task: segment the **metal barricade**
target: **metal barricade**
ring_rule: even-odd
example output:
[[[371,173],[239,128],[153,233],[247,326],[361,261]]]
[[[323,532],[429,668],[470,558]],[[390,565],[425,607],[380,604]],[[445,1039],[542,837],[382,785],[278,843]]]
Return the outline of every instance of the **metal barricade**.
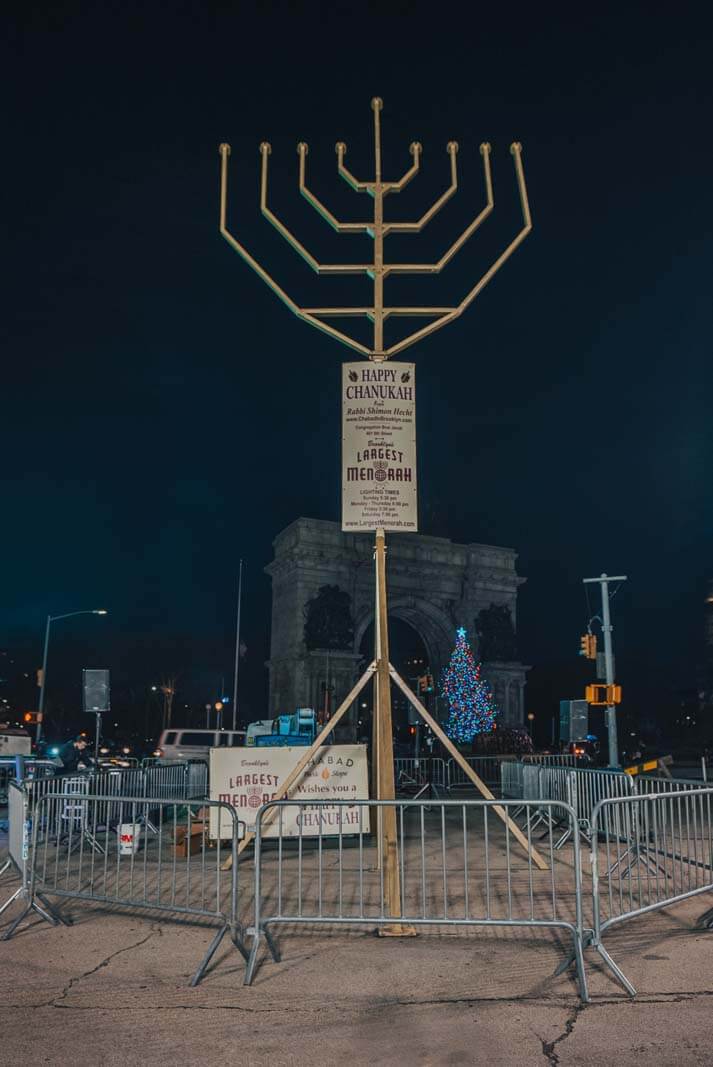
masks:
[[[540,777],[541,769],[538,765],[523,764],[522,780],[523,782],[523,800],[528,801],[539,800],[541,795],[540,784]]]
[[[30,887],[30,872],[29,865],[32,818],[31,797],[26,784],[10,781],[8,793],[8,859],[0,870],[0,875],[12,866],[20,877],[20,885],[0,906],[0,915],[16,901],[23,901],[25,905],[21,918],[32,911],[53,925],[63,922],[67,925],[72,925],[70,921],[58,914],[40,894],[32,895]],[[10,932],[3,935],[3,940],[7,940],[16,924],[12,925]]]
[[[580,829],[588,840],[591,836],[591,822],[594,809],[601,800],[633,795],[634,789],[632,777],[624,772],[607,770],[577,769],[569,772],[573,777],[574,793],[570,799],[577,813]]]
[[[185,761],[160,763],[146,767],[142,772],[145,778],[145,796],[158,797],[162,799],[173,799],[186,798],[187,765]]]
[[[557,754],[527,754],[522,757],[523,762],[535,764],[548,767],[576,767],[578,762],[576,755],[568,753],[561,753]]]
[[[713,889],[713,789],[699,786],[693,789],[602,800],[595,806],[592,817],[592,869],[593,931],[591,943],[629,993],[635,995],[635,988],[611,958],[602,943],[602,936],[609,928],[626,920],[664,907]]]
[[[636,775],[633,780],[633,791],[638,795],[647,795],[675,791],[687,791],[702,788],[706,783],[699,780],[675,779],[663,777],[643,775]]]
[[[270,801],[257,812],[255,848],[255,914],[252,945],[244,982],[250,984],[255,974],[259,948],[264,939],[275,961],[280,959],[270,928],[280,924],[298,924],[402,926],[501,926],[528,930],[562,928],[571,936],[582,1000],[588,1000],[582,953],[581,875],[578,835],[572,834],[572,862],[558,862],[550,829],[546,846],[538,846],[550,868],[541,871],[493,810],[497,806],[511,810],[517,801],[466,800],[326,801]],[[379,860],[375,839],[370,836],[370,823],[382,818],[384,808],[395,809],[399,907],[389,912],[385,871]],[[537,805],[528,805],[525,834],[529,845],[533,843],[529,827]],[[574,810],[567,809],[571,825],[576,826]]]
[[[23,758],[25,776],[30,779],[41,778],[54,775],[56,771],[56,766],[52,760],[32,758],[28,756]],[[0,804],[7,803],[9,783],[16,779],[17,765],[15,757],[1,757],[0,762]]]
[[[114,794],[96,795],[67,791],[43,796],[34,808],[28,905],[3,936],[9,940],[37,899],[79,900],[156,911],[217,922],[220,926],[190,983],[197,985],[226,932],[246,960],[238,914],[238,875],[237,848],[240,826],[235,808],[217,801],[190,803],[156,797],[116,798]],[[220,839],[209,840],[207,809],[216,809],[227,843]],[[156,827],[155,833],[148,835],[145,828],[150,820]],[[56,828],[53,834],[40,832],[42,826]],[[231,859],[230,870],[223,871],[224,860]]]
[[[207,798],[208,794],[209,776],[209,768],[208,763],[202,760],[188,760],[187,766],[186,799],[200,799]]]
[[[506,758],[495,755],[491,756],[473,756],[465,757],[467,763],[473,770],[490,789],[496,789],[501,784],[501,765],[512,761],[510,757]],[[448,776],[449,788],[474,785],[463,769],[454,759],[450,758],[448,762]]]
[[[92,774],[88,779],[89,784],[88,791],[92,796],[110,796],[116,799],[106,803],[106,810],[100,812],[98,817],[101,824],[117,820],[118,806],[124,797],[141,797],[147,795],[146,783],[143,771],[138,768],[114,768],[102,770],[98,773]]]
[[[538,765],[538,783],[540,799],[555,803],[540,807],[538,814],[540,821],[546,823],[551,821],[558,834],[554,848],[560,850],[578,828],[577,820],[573,825],[566,814],[569,805],[576,811],[577,794],[574,788],[573,771],[566,766],[546,765]]]
[[[500,767],[501,777],[501,796],[505,799],[523,799],[524,795],[524,784],[523,780],[524,764],[517,761],[507,761],[501,763]]]
[[[397,792],[403,792],[413,788],[419,790],[429,786],[442,789],[448,788],[448,776],[446,762],[440,758],[427,756],[425,757],[395,757],[394,762],[394,772],[395,784]]]
[[[591,816],[596,805],[601,799],[633,795],[632,778],[624,772],[575,768],[565,766],[525,764],[525,779],[534,782],[534,770],[538,772],[538,795],[543,799],[561,802],[572,807],[577,815],[577,825],[579,831],[588,841],[591,835]],[[554,846],[560,849],[570,835],[568,827]],[[529,798],[534,787],[533,783],[524,794]]]

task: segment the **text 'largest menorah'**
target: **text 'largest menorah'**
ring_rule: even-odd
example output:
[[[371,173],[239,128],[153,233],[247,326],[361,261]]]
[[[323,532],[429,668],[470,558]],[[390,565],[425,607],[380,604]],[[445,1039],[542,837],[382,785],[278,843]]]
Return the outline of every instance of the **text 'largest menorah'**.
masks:
[[[417,222],[384,221],[384,197],[390,193],[401,192],[419,171],[422,148],[416,141],[409,146],[413,164],[398,181],[384,181],[382,177],[380,116],[382,101],[376,97],[372,101],[374,121],[375,176],[373,181],[358,181],[344,163],[347,149],[343,142],[337,143],[338,173],[355,191],[368,193],[373,199],[373,218],[367,221],[340,222],[306,185],[306,162],[309,147],[303,142],[298,145],[300,193],[338,233],[365,234],[373,238],[373,260],[368,263],[327,264],[319,263],[268,206],[268,163],[271,147],[266,141],[261,144],[261,212],[318,275],[364,274],[373,280],[373,301],[372,306],[300,307],[227,229],[227,173],[230,145],[220,145],[221,168],[220,232],[225,238],[296,316],[356,351],[376,361],[389,359],[452,321],[464,312],[528,234],[532,227],[519,143],[511,144],[524,224],[515,237],[459,303],[453,306],[387,306],[384,300],[384,284],[389,275],[439,274],[492,212],[494,207],[489,144],[481,144],[486,195],[486,205],[436,263],[389,263],[384,261],[384,240],[391,233],[419,233],[457,191],[457,142],[449,142],[447,149],[450,161],[450,185]],[[384,348],[384,322],[394,316],[431,318],[431,322],[388,347]],[[328,318],[365,317],[373,322],[373,346],[369,348],[329,323]]]

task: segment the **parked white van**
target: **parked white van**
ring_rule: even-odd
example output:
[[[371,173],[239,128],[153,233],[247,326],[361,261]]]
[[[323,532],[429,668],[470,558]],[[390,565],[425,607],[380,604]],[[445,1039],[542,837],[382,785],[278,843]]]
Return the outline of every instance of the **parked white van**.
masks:
[[[174,728],[162,732],[157,748],[157,754],[164,759],[208,759],[211,747],[239,747],[245,745],[245,731],[185,728],[181,729]]]

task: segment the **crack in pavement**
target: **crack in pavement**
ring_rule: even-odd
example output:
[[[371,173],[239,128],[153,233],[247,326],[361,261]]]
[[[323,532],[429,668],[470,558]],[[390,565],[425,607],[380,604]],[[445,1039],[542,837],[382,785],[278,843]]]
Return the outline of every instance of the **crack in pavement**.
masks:
[[[559,1055],[555,1050],[556,1046],[569,1038],[573,1031],[580,1015],[587,1009],[594,1010],[623,1003],[622,998],[611,998],[585,1004],[580,1002],[575,1005],[571,1014],[565,1021],[565,1027],[561,1034],[552,1041],[545,1041],[540,1035],[536,1034],[542,1044],[542,1052],[549,1064],[555,1067],[560,1063]],[[655,1004],[672,1004],[681,1003],[701,998],[713,996],[713,990],[696,990],[668,994],[664,993],[654,993],[637,997],[638,1003]]]
[[[359,1006],[350,1001],[348,1006],[353,1014],[372,1013],[376,1010],[404,1007],[433,1007],[449,1005],[483,1006],[509,1004],[516,1006],[524,1003],[535,1006],[560,1007],[564,1012],[569,1006],[561,998],[544,995],[529,996],[480,997],[475,994],[455,997],[417,998],[400,998],[372,1000]],[[105,967],[117,956],[145,944],[153,935],[153,931],[137,942],[115,951],[89,970],[71,979],[59,995],[38,1003],[5,1003],[5,1009],[17,1010],[50,1007],[79,1011],[100,1010],[112,1010],[112,1006],[104,1003],[76,1006],[62,1002],[76,984]],[[324,1005],[287,1007],[284,1003],[274,1007],[265,1006],[255,1007],[243,1004],[211,1004],[189,1003],[165,1004],[161,1011],[236,1011],[252,1014],[296,1013],[301,1014],[324,1013]],[[555,1066],[559,1061],[555,1047],[570,1036],[581,1013],[586,1009],[595,1010],[627,1003],[629,998],[612,996],[585,1004],[575,1003],[571,1008],[562,1033],[549,1043],[536,1033],[542,1044],[543,1055]],[[637,1001],[642,1004],[674,1004],[713,996],[713,990],[680,991],[676,993],[658,992],[638,995]],[[148,1010],[143,1004],[124,1005],[113,1010],[124,1012],[135,1012]],[[335,1011],[342,1011],[346,1005],[334,1004]]]
[[[105,967],[116,957],[141,946],[154,936],[156,931],[152,929],[147,935],[135,943],[118,949],[99,962],[96,966],[81,974],[71,978],[59,994],[53,996],[48,1000],[34,1005],[30,1005],[33,1009],[43,1007],[66,1007],[58,1003],[66,998],[74,985]]]
[[[580,1003],[576,1004],[570,1016],[566,1019],[564,1031],[556,1038],[553,1041],[547,1042],[540,1037],[542,1044],[542,1052],[549,1063],[555,1067],[560,1063],[559,1056],[555,1050],[556,1046],[567,1039],[572,1033],[580,1014],[586,1009],[588,1005]]]

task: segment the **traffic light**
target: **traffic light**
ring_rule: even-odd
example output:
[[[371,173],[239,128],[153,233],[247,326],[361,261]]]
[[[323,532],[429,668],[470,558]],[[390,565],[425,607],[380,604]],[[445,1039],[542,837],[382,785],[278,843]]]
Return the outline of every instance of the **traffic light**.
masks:
[[[409,728],[409,733],[411,736],[415,736],[416,732],[416,726],[414,725],[410,725]]]
[[[586,687],[585,699],[589,704],[597,706],[610,706],[620,704],[622,699],[622,689],[620,685],[593,684]]]
[[[36,725],[42,721],[42,714],[38,712],[28,712],[23,713],[23,724],[28,725]]]
[[[596,659],[597,653],[597,638],[595,634],[587,633],[580,638],[580,650],[579,655],[586,657],[588,659],[592,660]]]

